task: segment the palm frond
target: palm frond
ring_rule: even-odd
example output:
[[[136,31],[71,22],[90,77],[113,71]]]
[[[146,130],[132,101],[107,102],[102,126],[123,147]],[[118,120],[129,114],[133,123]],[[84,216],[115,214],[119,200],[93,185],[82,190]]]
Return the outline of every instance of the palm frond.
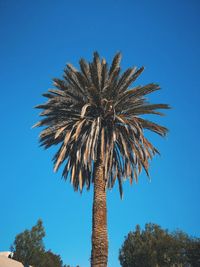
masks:
[[[109,76],[115,75],[114,74],[119,67],[121,59],[121,54],[120,52],[116,54],[113,59],[109,72]]]
[[[138,118],[138,120],[141,124],[144,129],[147,129],[156,133],[162,136],[164,136],[168,133],[168,129],[165,127],[152,122],[148,120],[145,120],[141,118]]]

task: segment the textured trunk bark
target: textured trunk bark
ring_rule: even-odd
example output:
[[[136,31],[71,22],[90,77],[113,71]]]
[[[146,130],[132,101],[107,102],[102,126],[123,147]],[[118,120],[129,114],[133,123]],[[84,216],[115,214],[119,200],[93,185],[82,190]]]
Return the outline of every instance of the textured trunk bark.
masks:
[[[107,215],[106,196],[106,192],[105,188],[106,184],[104,177],[103,166],[101,159],[99,155],[98,159],[95,164],[94,183],[94,194],[93,203],[92,226],[92,244],[91,263],[91,267],[107,267],[108,255],[108,248],[107,225]]]

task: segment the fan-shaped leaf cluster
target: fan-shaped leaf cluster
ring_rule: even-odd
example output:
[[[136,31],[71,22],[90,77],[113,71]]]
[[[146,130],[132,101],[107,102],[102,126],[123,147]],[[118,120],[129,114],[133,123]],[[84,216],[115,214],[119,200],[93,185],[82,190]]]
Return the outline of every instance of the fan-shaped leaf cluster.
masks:
[[[63,172],[63,178],[69,177],[74,189],[82,191],[83,186],[89,188],[93,178],[93,172],[94,164],[99,154],[103,161],[104,171],[104,178],[107,182],[107,188],[112,188],[116,180],[118,180],[120,192],[122,196],[122,180],[128,178],[132,181],[138,179],[138,175],[143,168],[148,175],[149,161],[158,150],[144,137],[144,128],[163,136],[167,135],[167,129],[164,127],[140,117],[140,115],[147,114],[163,115],[159,110],[170,108],[165,104],[150,104],[145,97],[150,93],[160,89],[158,85],[153,83],[143,86],[138,86],[130,88],[131,85],[142,72],[144,68],[130,68],[121,74],[120,66],[121,54],[117,53],[114,58],[110,67],[108,65],[105,59],[101,59],[96,51],[92,62],[88,62],[82,58],[79,62],[80,66],[80,70],[78,70],[70,64],[67,64],[64,74],[63,79],[54,79],[54,83],[55,89],[51,89],[43,95],[49,100],[45,103],[36,107],[43,110],[40,114],[43,118],[34,126],[43,126],[40,136],[40,142],[45,148],[49,148],[50,146],[60,144],[60,148],[54,157],[54,169],[56,172],[62,163],[64,165]]]

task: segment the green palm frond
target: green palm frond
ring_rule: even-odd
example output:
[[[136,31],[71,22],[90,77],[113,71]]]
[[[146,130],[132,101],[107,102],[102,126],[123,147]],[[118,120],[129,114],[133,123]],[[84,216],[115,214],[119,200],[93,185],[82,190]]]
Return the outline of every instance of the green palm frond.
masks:
[[[162,115],[160,110],[170,108],[165,104],[150,104],[146,98],[147,95],[160,89],[158,85],[153,83],[143,86],[138,86],[130,88],[131,85],[142,72],[144,68],[130,68],[120,75],[120,68],[121,54],[117,53],[114,58],[110,67],[108,65],[105,60],[100,58],[99,54],[95,51],[93,61],[89,63],[83,59],[79,60],[80,70],[77,70],[72,64],[67,64],[64,73],[63,79],[54,79],[54,89],[50,89],[47,93],[43,94],[49,101],[36,107],[43,110],[39,115],[43,117],[34,127],[43,126],[40,136],[41,145],[46,148],[60,144],[59,148],[53,159],[54,165],[54,171],[57,171],[62,164],[63,166],[63,177],[70,180],[75,190],[82,190],[85,186],[88,190],[94,178],[94,165],[99,154],[101,157],[104,168],[104,178],[106,181],[107,188],[112,188],[118,179],[120,195],[122,196],[122,183],[124,179],[130,179],[131,184],[135,179],[136,183],[141,170],[144,169],[148,176],[149,162],[158,151],[144,136],[144,128],[163,136],[167,134],[167,128],[145,119],[140,116],[144,114],[149,114]]]

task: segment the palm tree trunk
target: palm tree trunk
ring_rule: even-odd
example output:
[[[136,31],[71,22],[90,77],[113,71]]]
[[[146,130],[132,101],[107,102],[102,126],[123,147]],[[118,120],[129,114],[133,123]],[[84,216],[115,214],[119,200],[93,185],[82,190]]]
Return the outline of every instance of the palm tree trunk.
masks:
[[[104,178],[104,174],[102,160],[100,156],[101,155],[99,155],[94,167],[95,167],[94,178],[94,192],[93,203],[92,226],[92,246],[91,263],[91,267],[107,267],[108,255],[108,248],[107,225],[107,217],[106,194],[106,182]]]

